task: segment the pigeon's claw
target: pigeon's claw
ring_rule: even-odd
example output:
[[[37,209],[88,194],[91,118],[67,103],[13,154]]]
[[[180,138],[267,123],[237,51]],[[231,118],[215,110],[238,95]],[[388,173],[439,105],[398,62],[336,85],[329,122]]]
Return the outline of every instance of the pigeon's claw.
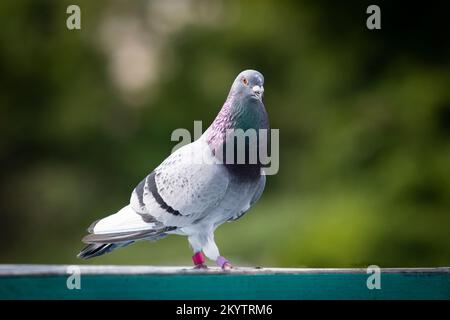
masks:
[[[229,270],[233,268],[233,267],[229,261],[224,257],[223,256],[219,256],[216,261],[217,266],[218,266],[224,270]]]
[[[228,262],[226,263],[222,266],[223,271],[224,270],[229,270],[234,269],[234,266]]]
[[[192,258],[194,265],[194,269],[207,269],[207,265],[205,263],[205,258],[202,252],[200,251],[196,253],[192,256]]]

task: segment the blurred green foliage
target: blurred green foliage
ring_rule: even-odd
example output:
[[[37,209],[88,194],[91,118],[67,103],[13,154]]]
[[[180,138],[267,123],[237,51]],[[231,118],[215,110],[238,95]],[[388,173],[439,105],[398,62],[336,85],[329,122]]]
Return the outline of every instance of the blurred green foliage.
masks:
[[[193,120],[204,120],[204,129],[216,115],[236,74],[247,68],[257,69],[265,75],[265,102],[273,128],[280,128],[280,170],[278,175],[269,177],[265,195],[244,219],[219,227],[216,237],[222,253],[237,264],[273,266],[345,267],[375,264],[382,266],[441,266],[450,264],[450,46],[443,3],[416,5],[379,1],[382,13],[382,30],[370,31],[365,26],[367,2],[361,1],[331,2],[321,1],[188,1],[184,2],[142,1],[76,1],[82,10],[81,30],[70,31],[66,27],[68,1],[7,0],[0,2],[0,196],[0,263],[84,263],[74,257],[82,246],[80,240],[90,222],[116,211],[126,204],[135,185],[167,156],[175,143],[169,140],[172,129],[183,127],[193,130]],[[172,236],[155,243],[141,243],[85,263],[148,264],[189,264],[191,253],[185,238]]]

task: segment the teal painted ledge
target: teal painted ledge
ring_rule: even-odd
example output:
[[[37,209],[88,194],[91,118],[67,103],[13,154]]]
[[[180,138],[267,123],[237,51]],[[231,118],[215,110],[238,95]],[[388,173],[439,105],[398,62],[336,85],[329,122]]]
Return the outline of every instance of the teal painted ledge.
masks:
[[[166,299],[185,300],[208,299],[220,300],[261,299],[271,300],[324,299],[332,300],[345,299],[450,299],[450,268],[431,268],[409,269],[402,268],[381,269],[380,279],[381,289],[368,289],[367,280],[370,275],[363,269],[282,269],[240,268],[227,273],[214,268],[205,271],[193,270],[187,267],[108,266],[78,266],[52,265],[0,265],[0,299]],[[73,270],[80,272],[80,289],[67,289],[68,277],[74,274]],[[73,275],[68,281],[76,286],[76,279]]]

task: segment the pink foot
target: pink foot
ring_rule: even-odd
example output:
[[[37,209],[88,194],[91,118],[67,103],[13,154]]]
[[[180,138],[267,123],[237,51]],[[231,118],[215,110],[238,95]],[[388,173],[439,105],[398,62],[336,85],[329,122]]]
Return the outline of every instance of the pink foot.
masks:
[[[216,261],[216,264],[224,270],[230,270],[234,268],[230,262],[225,258],[223,256],[219,256]]]
[[[194,265],[194,269],[207,269],[207,265],[205,263],[205,258],[202,252],[200,251],[196,253],[192,256],[192,258]]]
[[[234,266],[233,265],[229,263],[225,263],[222,267],[223,270],[229,270],[234,269]]]

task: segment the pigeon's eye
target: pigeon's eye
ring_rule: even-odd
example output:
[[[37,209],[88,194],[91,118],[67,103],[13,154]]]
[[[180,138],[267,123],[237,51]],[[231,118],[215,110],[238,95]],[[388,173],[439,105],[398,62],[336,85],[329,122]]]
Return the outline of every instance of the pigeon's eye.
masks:
[[[247,86],[248,86],[249,82],[248,82],[247,78],[243,77],[241,80],[244,85]]]

